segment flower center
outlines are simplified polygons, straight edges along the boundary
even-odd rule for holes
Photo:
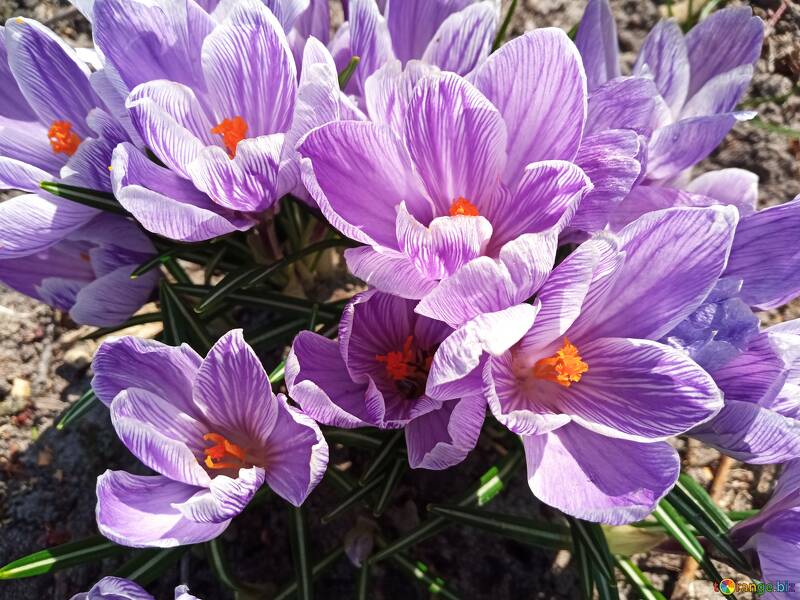
[[[51,146],[54,153],[63,153],[71,157],[77,150],[81,142],[77,134],[73,131],[70,123],[66,121],[54,121],[51,126],[48,132],[48,138]]]
[[[223,139],[224,144],[228,150],[229,155],[232,160],[236,154],[236,148],[239,142],[246,138],[248,126],[246,121],[239,115],[234,117],[225,119],[211,129],[211,133],[221,135]]]
[[[534,377],[556,383],[568,388],[573,383],[579,382],[582,375],[589,370],[588,364],[582,360],[577,347],[569,342],[565,336],[562,347],[552,356],[538,360],[532,368]]]
[[[476,206],[466,199],[462,197],[455,199],[452,203],[449,210],[450,216],[481,216]]]
[[[208,433],[203,436],[204,441],[212,442],[213,445],[204,449],[205,459],[204,463],[208,468],[216,470],[223,469],[238,469],[247,466],[245,461],[246,453],[244,449],[228,440],[223,436],[217,433]]]
[[[383,355],[376,355],[376,360],[385,365],[386,372],[393,381],[397,390],[405,397],[409,399],[414,399],[419,397],[423,394],[433,357],[430,353],[414,347],[413,336],[408,336],[401,351],[390,351]]]

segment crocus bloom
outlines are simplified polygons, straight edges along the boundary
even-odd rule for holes
[[[340,323],[338,342],[310,332],[301,332],[295,339],[286,363],[286,382],[289,393],[305,412],[319,422],[343,428],[374,427],[393,429],[404,427],[410,465],[414,468],[443,469],[460,462],[475,445],[480,432],[486,410],[478,371],[456,383],[435,398],[426,393],[428,371],[435,362],[438,345],[452,331],[446,324],[414,314],[414,302],[372,290],[357,295],[347,306]]]
[[[330,44],[338,69],[343,69],[354,55],[361,61],[345,91],[363,98],[367,78],[387,62],[397,59],[404,65],[414,59],[465,76],[489,56],[496,33],[499,16],[499,3],[493,0],[405,0],[386,3],[384,17],[376,0],[351,0],[347,3],[348,19],[340,28]]]
[[[557,235],[574,213],[583,195],[606,178],[616,178],[621,170],[630,170],[631,183],[639,173],[639,162],[625,158],[604,172],[603,165],[632,138],[634,155],[638,150],[634,132],[604,132],[590,139],[583,138],[586,109],[585,76],[575,48],[563,31],[543,28],[510,41],[488,59],[467,80],[452,73],[442,73],[418,63],[410,63],[404,71],[390,63],[366,81],[366,104],[372,123],[331,122],[310,132],[298,148],[303,158],[304,183],[330,223],[347,236],[368,245],[345,252],[350,271],[382,291],[413,299],[421,298],[466,263],[482,255],[497,257],[503,245],[525,234],[541,234],[554,240],[539,260],[552,267]],[[592,181],[573,160],[593,171]]]
[[[78,594],[72,597],[71,600],[154,600],[153,596],[151,595],[135,582],[125,579],[117,577],[104,577],[87,592]],[[175,600],[199,600],[198,598],[190,594],[187,586],[182,585],[175,588]]]
[[[4,249],[1,255],[14,257],[0,260],[0,282],[22,293],[40,300],[53,307],[69,313],[70,317],[77,323],[101,327],[118,325],[126,320],[149,300],[159,276],[156,271],[149,272],[134,280],[130,278],[132,271],[155,254],[155,248],[139,228],[125,218],[101,213],[83,226],[47,248],[39,251],[27,249],[26,228],[30,221],[16,222],[14,230],[7,230],[3,234],[12,245]],[[21,196],[6,202],[24,200],[27,196]]]
[[[575,517],[612,524],[623,524],[646,516],[671,487],[679,474],[678,455],[665,439],[684,432],[713,416],[722,407],[722,397],[712,378],[682,352],[655,341],[685,319],[709,294],[725,265],[738,215],[733,208],[670,209],[646,215],[621,231],[618,238],[603,235],[583,243],[552,272],[536,296],[541,307],[532,326],[510,350],[498,356],[490,355],[484,370],[489,405],[496,418],[524,439],[530,488],[539,499]],[[474,280],[475,288],[482,286],[481,279]]]
[[[795,460],[787,464],[780,476],[771,498],[758,514],[737,524],[730,532],[731,538],[741,550],[750,555],[759,564],[763,582],[774,585],[773,593],[768,593],[760,597],[772,600],[800,597],[800,589],[798,589],[797,574],[800,567],[800,461]]]
[[[753,74],[753,66],[759,57],[763,38],[763,24],[748,7],[735,7],[715,11],[684,35],[675,21],[661,21],[647,36],[633,69],[633,75],[652,79],[660,97],[651,122],[652,130],[647,151],[646,182],[668,181],[709,155],[738,120],[751,118],[755,113],[735,111],[735,107],[745,93]],[[643,89],[639,98],[614,96],[613,90],[621,85],[616,28],[607,0],[590,0],[576,36],[576,43],[584,59],[591,96],[596,96],[595,106],[608,109],[608,103],[622,105],[639,101],[651,107],[650,93]],[[617,111],[617,127],[624,127],[639,116],[629,105],[628,110]]]
[[[127,337],[104,343],[95,355],[93,388],[100,399],[110,407],[112,422],[122,442],[147,466],[159,474],[154,476],[139,476],[120,471],[107,471],[97,479],[97,521],[101,533],[115,542],[133,547],[167,547],[210,540],[225,531],[232,518],[241,512],[263,483],[292,504],[300,505],[324,475],[329,449],[316,424],[306,415],[287,404],[285,396],[273,394],[265,371],[252,349],[244,342],[240,329],[223,335],[204,359],[186,345],[178,347]]]
[[[115,150],[112,173],[115,195],[147,230],[178,240],[197,241],[248,228],[283,195],[298,186],[294,144],[318,119],[339,118],[340,93],[331,57],[320,43],[305,45],[309,64],[304,66],[301,88],[325,88],[313,98],[321,104],[319,111],[309,110],[308,101],[296,102],[298,92],[297,71],[282,25],[260,0],[238,1],[219,23],[190,0],[184,4],[106,1],[94,4],[95,39],[126,87],[133,88],[125,103],[140,137],[167,168],[157,165],[130,144],[122,144]],[[131,42],[141,50],[142,60],[131,63],[129,56]],[[145,23],[130,22],[131,6]],[[324,64],[324,69],[312,69],[311,64]]]

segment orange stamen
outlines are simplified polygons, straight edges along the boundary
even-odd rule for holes
[[[583,374],[588,371],[589,365],[582,360],[577,347],[569,342],[565,336],[562,348],[557,351],[553,356],[538,360],[533,367],[534,377],[556,383],[565,387],[569,387],[573,383],[579,382]]]
[[[215,433],[208,433],[203,436],[203,440],[212,442],[214,445],[204,449],[204,453],[206,457],[204,462],[207,467],[211,469],[225,469],[232,468],[237,469],[245,466],[246,451],[239,446],[229,441],[222,435]],[[226,458],[234,460],[225,460]]]
[[[462,197],[455,199],[452,203],[449,210],[450,216],[481,216],[476,206],[466,199]]]
[[[73,131],[70,123],[66,121],[54,121],[51,126],[48,132],[48,138],[51,146],[54,153],[63,153],[71,157],[77,150],[81,142],[77,134]]]
[[[225,119],[211,129],[211,133],[222,135],[224,144],[228,150],[229,155],[232,160],[236,156],[236,148],[239,142],[246,138],[248,127],[247,122],[239,115],[234,117]]]
[[[392,379],[396,381],[406,379],[415,371],[415,367],[412,363],[416,357],[412,349],[413,341],[413,336],[408,336],[404,344],[402,351],[393,351],[383,355],[375,355],[378,362],[385,363],[387,372]]]

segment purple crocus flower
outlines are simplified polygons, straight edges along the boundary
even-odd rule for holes
[[[376,0],[351,0],[347,4],[347,21],[340,27],[330,45],[339,70],[343,69],[353,55],[362,59],[346,91],[364,99],[367,78],[386,63],[397,59],[404,65],[413,59],[465,76],[489,56],[496,33],[499,17],[499,3],[493,0],[405,0],[386,3],[384,17]]]
[[[153,596],[151,595],[135,582],[123,578],[115,577],[105,577],[98,582],[87,592],[74,595],[70,600],[154,600]],[[190,594],[187,586],[181,585],[175,588],[175,600],[201,600]]]
[[[656,341],[693,312],[708,295],[725,266],[737,218],[736,210],[728,207],[669,209],[646,215],[621,231],[619,236],[600,235],[582,244],[551,273],[535,297],[541,307],[532,325],[508,352],[490,354],[483,373],[489,405],[496,418],[524,439],[531,491],[541,500],[575,517],[612,524],[626,523],[646,516],[671,487],[679,474],[678,454],[665,440],[710,419],[722,406],[722,397],[712,378],[682,352]],[[473,297],[496,298],[494,280],[476,275],[473,279]],[[458,349],[444,343],[440,348],[442,362],[455,370],[460,364]],[[429,314],[443,318],[446,307],[442,303],[426,307]],[[505,328],[513,328],[513,320],[505,320]]]
[[[31,253],[43,251],[81,227],[98,214],[97,210],[46,194],[39,189],[40,181],[59,179],[68,184],[110,191],[109,166],[113,149],[117,143],[128,140],[127,132],[108,112],[93,88],[93,83],[100,72],[90,75],[88,66],[54,33],[36,21],[19,17],[11,19],[0,30],[4,43],[0,45],[0,181],[0,188],[10,188],[39,193],[0,204],[0,259],[12,256],[19,248],[8,249],[23,240],[24,249]]]
[[[241,330],[233,330],[221,338],[203,359],[188,346],[172,347],[155,342],[126,337],[104,343],[95,355],[93,388],[99,398],[110,407],[112,422],[121,440],[144,464],[159,474],[152,476],[139,476],[120,471],[107,471],[97,479],[97,522],[101,533],[117,543],[137,547],[168,547],[211,540],[222,533],[265,481],[275,493],[298,507],[320,480],[327,465],[328,447],[315,421],[288,404],[284,396],[273,394],[265,371],[252,349],[244,342]]]
[[[635,108],[653,107],[651,93],[639,82],[624,81],[620,76],[616,28],[608,0],[590,0],[576,36],[576,42],[585,63],[591,104],[599,112],[611,113],[617,127],[642,127],[642,115],[650,130],[647,158],[646,183],[669,181],[707,156],[720,142],[737,121],[752,118],[755,113],[734,110],[750,83],[755,62],[759,59],[763,36],[763,24],[747,6],[717,10],[693,28],[684,36],[676,22],[665,20],[656,25],[646,38],[633,69],[634,76],[652,79],[658,94],[655,109],[648,117]],[[620,92],[626,85],[629,95],[621,97]]]
[[[404,71],[390,63],[366,81],[366,104],[372,123],[331,122],[310,132],[299,145],[305,185],[330,223],[347,236],[367,245],[346,251],[347,266],[357,276],[382,291],[413,299],[422,298],[466,263],[480,256],[498,257],[503,245],[525,234],[537,234],[552,240],[539,258],[549,268],[553,263],[557,236],[574,213],[582,197],[595,186],[630,169],[632,182],[639,173],[639,162],[621,159],[613,170],[601,168],[632,135],[634,155],[638,149],[634,132],[606,132],[590,139],[583,137],[586,109],[585,78],[577,51],[563,31],[543,28],[510,41],[485,62],[467,80],[453,73],[442,73],[418,63],[410,63]],[[592,180],[574,161],[593,171]]]
[[[693,430],[692,436],[741,461],[757,464],[769,464],[785,462],[800,457],[800,320],[796,319],[775,325],[750,336],[746,347],[732,358],[719,364],[712,363],[707,369],[725,395],[725,406],[714,418]]]
[[[426,392],[428,372],[437,359],[437,346],[452,330],[445,324],[414,314],[414,302],[371,290],[358,295],[347,305],[340,324],[338,342],[310,332],[301,332],[295,339],[286,362],[286,382],[289,393],[308,415],[322,423],[342,428],[373,427],[392,429],[404,427],[410,465],[414,468],[444,469],[461,462],[476,444],[485,415],[486,404],[481,393],[480,372],[476,371],[433,397]]]
[[[260,0],[243,0],[235,3],[219,23],[191,0],[180,2],[157,2],[101,0],[94,4],[95,41],[118,73],[123,86],[132,90],[125,103],[138,134],[167,168],[155,164],[130,144],[119,145],[114,154],[112,177],[116,196],[146,229],[176,240],[197,241],[251,227],[280,197],[298,187],[295,143],[306,131],[330,118],[339,118],[342,101],[333,61],[321,43],[311,38],[305,48],[303,73],[298,90],[297,70],[282,24]],[[142,60],[129,61],[131,47],[135,47]],[[302,92],[304,101],[295,101]]]
[[[798,589],[797,574],[800,567],[800,461],[796,460],[787,464],[781,474],[772,496],[765,506],[754,516],[739,523],[730,532],[731,538],[741,550],[757,559],[764,583],[773,585],[773,591],[760,596],[769,600],[775,600],[800,597],[800,589]]]
[[[43,250],[28,249],[26,234],[30,221],[17,222],[14,229],[3,232],[3,237],[10,243],[3,250],[0,262],[0,282],[18,291],[68,313],[76,323],[101,327],[118,325],[126,320],[149,300],[159,276],[154,270],[132,281],[130,275],[134,269],[155,254],[155,248],[139,228],[124,218],[107,214],[100,214],[85,225]],[[10,200],[5,203],[23,203],[36,196],[23,195]]]

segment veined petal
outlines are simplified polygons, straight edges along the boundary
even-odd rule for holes
[[[562,30],[554,28],[542,28],[525,34],[508,42],[492,55],[472,74],[471,79],[476,86],[501,113],[508,131],[508,154],[503,181],[512,185],[522,174],[524,167],[532,162],[547,160],[571,160],[577,151],[582,136],[587,110],[586,76],[577,49]]]
[[[404,63],[412,59],[420,59],[437,31],[449,16],[456,14],[471,4],[475,0],[394,0],[386,6],[387,21],[395,56]]]
[[[42,181],[51,180],[51,174],[35,166],[16,159],[4,156],[0,156],[0,189],[13,189],[35,193],[40,189],[39,185]]]
[[[381,291],[397,295],[402,298],[415,299],[422,298],[436,287],[437,283],[424,275],[417,267],[409,256],[399,251],[380,247],[366,247],[346,249],[344,254],[348,269],[355,276]]]
[[[102,327],[112,327],[123,323],[148,302],[160,276],[157,270],[147,273],[133,281],[130,276],[137,264],[122,265],[109,273],[99,276],[79,291],[69,312],[70,316],[76,323]]]
[[[399,60],[393,60],[386,63],[372,74],[365,82],[365,102],[370,119],[374,122],[390,127],[394,134],[401,138],[404,131],[405,115],[415,87],[422,78],[439,75],[439,69],[432,65],[416,60],[409,61],[404,67]]]
[[[177,507],[186,518],[197,523],[221,524],[225,523],[242,512],[264,482],[264,470],[258,467],[240,469],[237,477],[233,478],[223,475],[217,475],[211,481],[208,489],[195,495]]]
[[[626,524],[643,518],[652,512],[656,505],[673,486],[680,472],[680,461],[677,453],[666,441],[646,444],[610,438],[591,432],[575,424],[568,424],[555,431],[540,435],[523,437],[528,473],[528,482],[535,496],[542,501],[572,516],[591,521],[614,525]]]
[[[349,41],[349,56],[360,56],[360,62],[347,89],[352,89],[360,95],[364,95],[364,85],[367,77],[388,61],[394,58],[394,53],[392,47],[392,41],[386,19],[381,15],[375,0],[350,0],[348,5]]]
[[[205,493],[204,489],[174,481],[162,476],[138,476],[119,471],[108,471],[97,478],[97,523],[101,534],[119,544],[135,547],[171,547],[208,541],[218,536],[227,528],[229,521],[221,523],[197,523],[185,518],[177,507],[199,492]]]
[[[680,112],[680,118],[687,118],[724,113],[734,110],[736,106],[742,98],[750,84],[754,70],[753,65],[745,64],[720,74],[711,79],[691,97]]]
[[[633,69],[633,75],[640,75],[647,72],[653,75],[656,86],[660,94],[664,99],[674,115],[678,115],[686,100],[689,88],[690,70],[687,46],[680,28],[675,21],[661,20],[649,33],[646,38]]]
[[[498,5],[490,0],[472,4],[463,9],[448,16],[438,29],[428,45],[422,57],[423,62],[434,64],[443,70],[465,75],[477,67],[491,52],[496,32],[498,19]],[[421,25],[417,23],[417,28]]]
[[[758,187],[759,177],[754,173],[743,169],[733,168],[727,168],[714,171],[706,172],[695,178],[685,187],[686,191],[711,197],[725,204],[732,204],[738,208],[741,218],[755,211],[758,198]]]
[[[592,91],[607,81],[620,75],[620,65],[616,24],[608,0],[589,0],[579,25],[575,39],[575,43],[582,57],[586,73],[589,91]]]

